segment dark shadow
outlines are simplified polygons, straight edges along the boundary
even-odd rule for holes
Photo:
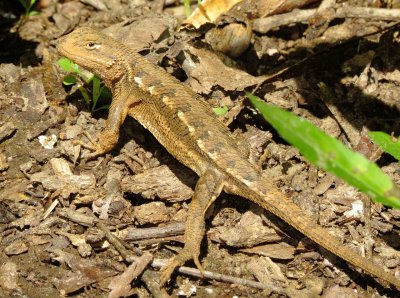
[[[365,91],[355,86],[344,85],[341,81],[344,77],[359,74],[367,65],[359,65],[349,73],[342,73],[346,62],[358,54],[362,54],[368,51],[376,51],[370,66],[385,72],[389,72],[400,68],[400,48],[392,36],[397,29],[396,26],[382,35],[379,43],[373,43],[366,38],[357,38],[338,45],[324,44],[318,45],[318,49],[315,54],[304,56],[308,49],[299,49],[287,57],[286,61],[294,61],[303,60],[278,77],[273,78],[274,81],[292,78],[297,79],[301,95],[304,97],[305,103],[303,107],[319,118],[323,118],[332,115],[328,105],[333,105],[354,128],[361,131],[363,126],[371,130],[379,130],[389,133],[397,131],[400,125],[399,116],[399,110],[395,105],[391,105],[374,96],[368,95]],[[267,81],[256,93],[262,95],[274,87]],[[328,93],[321,91],[320,82],[327,86]]]
[[[11,29],[15,27],[24,13],[22,5],[17,1],[0,1],[0,64],[6,63],[10,63],[24,67],[38,65],[40,61],[35,54],[35,50],[38,44],[38,43],[21,39],[18,32],[10,32]]]

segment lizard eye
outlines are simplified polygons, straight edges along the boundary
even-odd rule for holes
[[[94,42],[89,42],[86,44],[86,48],[90,50],[96,49],[100,48],[100,44],[98,44]]]

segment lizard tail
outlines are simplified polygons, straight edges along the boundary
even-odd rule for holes
[[[383,270],[381,265],[374,264],[372,261],[361,256],[352,249],[343,245],[337,238],[330,234],[323,228],[314,222],[308,217],[304,213],[298,206],[274,186],[267,181],[263,180],[264,184],[263,190],[268,186],[269,191],[258,191],[253,188],[253,190],[248,189],[252,194],[239,193],[239,195],[244,196],[282,219],[290,225],[294,227],[306,236],[324,248],[338,256],[349,263],[360,268],[369,274],[372,275],[393,285],[400,291],[400,280],[393,275]]]

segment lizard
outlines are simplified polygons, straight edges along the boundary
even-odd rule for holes
[[[189,206],[184,235],[184,246],[180,252],[169,260],[161,271],[159,284],[164,285],[170,278],[175,269],[192,259],[201,272],[203,268],[199,260],[200,246],[205,233],[205,211],[215,201],[222,191],[248,199],[277,216],[319,245],[352,265],[381,280],[383,285],[391,284],[400,290],[400,279],[382,269],[382,267],[361,256],[353,249],[343,245],[341,241],[306,215],[302,209],[275,186],[268,174],[252,164],[248,159],[248,153],[225,125],[218,119],[202,96],[198,94],[161,68],[123,44],[103,33],[89,27],[81,27],[58,39],[56,47],[59,53],[86,69],[100,76],[112,92],[113,96],[105,126],[97,141],[85,146],[93,150],[89,158],[101,155],[111,150],[118,142],[120,127],[128,115],[134,118],[156,138],[162,146],[181,163],[195,172],[199,177]]]

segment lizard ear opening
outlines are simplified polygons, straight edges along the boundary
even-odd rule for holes
[[[85,45],[86,49],[91,50],[97,49],[101,47],[101,45],[97,43],[93,42],[89,42]]]

